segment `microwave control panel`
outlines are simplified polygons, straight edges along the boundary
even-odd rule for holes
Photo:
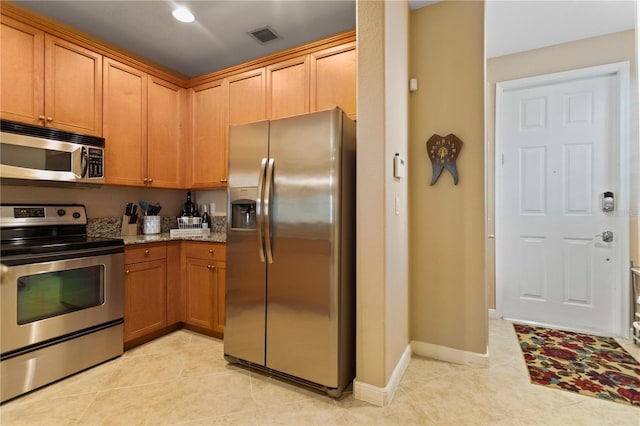
[[[104,163],[104,153],[103,149],[90,147],[88,149],[88,178],[103,178],[104,176],[103,161]]]

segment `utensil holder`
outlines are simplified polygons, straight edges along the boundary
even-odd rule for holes
[[[131,224],[128,223],[130,219],[130,216],[124,215],[122,219],[121,232],[121,236],[133,236],[137,235],[137,223]]]
[[[161,231],[161,216],[143,216],[143,234],[159,234]]]

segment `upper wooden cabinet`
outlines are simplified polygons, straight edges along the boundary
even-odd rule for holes
[[[228,146],[226,142],[228,129],[228,109],[227,105],[228,93],[228,84],[223,79],[193,87],[190,92],[191,106],[191,159],[187,170],[190,188],[207,187],[221,187],[226,185],[227,171]]]
[[[94,135],[102,135],[102,56],[92,51],[74,44],[47,34],[45,38],[45,101],[44,108],[47,126],[51,126],[59,129]]]
[[[169,188],[179,188],[183,187],[182,158],[182,150],[181,146],[182,134],[181,130],[182,120],[182,113],[181,109],[184,102],[185,90],[178,86],[155,77],[149,75],[148,82],[148,159],[147,184],[152,187]]]
[[[102,56],[82,47],[45,33],[35,28],[3,16],[0,43],[2,75],[1,112],[3,118],[31,124],[50,126],[58,129],[98,136],[102,136]]]
[[[104,129],[106,162],[105,171],[105,177],[108,184],[139,186],[144,184],[147,168],[147,74],[141,71],[105,57],[104,64]]]
[[[44,118],[44,32],[25,24],[3,16],[0,31],[0,69],[1,83],[0,112],[2,118],[36,125],[43,124],[40,117]]]
[[[356,119],[356,49],[355,42],[311,53],[311,70],[311,111],[316,111],[333,108],[337,106],[343,109],[351,119]]]
[[[223,79],[196,86],[191,89],[191,161],[189,165],[190,171],[188,179],[190,188],[203,187],[207,188],[226,187],[228,175],[228,128],[230,124],[240,124],[266,119],[266,77],[265,68],[259,68]]]
[[[289,60],[266,67],[267,79],[267,118],[273,119],[306,113],[309,112],[310,85],[309,70],[309,55]]]
[[[106,157],[105,175],[108,184],[157,187],[162,188],[181,188],[183,183],[181,168],[181,108],[184,89],[106,57],[104,63],[104,130]]]
[[[227,79],[229,87],[228,90],[228,97],[229,125],[242,124],[266,119],[266,93],[265,68],[260,68],[235,75]]]

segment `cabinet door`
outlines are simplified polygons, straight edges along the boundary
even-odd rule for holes
[[[186,310],[186,322],[190,324],[212,330],[214,323],[214,316],[217,293],[217,273],[214,262],[205,259],[187,258],[186,263],[186,295],[187,299]]]
[[[0,82],[1,86],[0,101],[0,116],[4,119],[12,120],[30,124],[45,124],[40,118],[44,119],[44,33],[37,29],[2,15],[0,34]]]
[[[167,293],[166,282],[166,260],[156,260],[125,265],[125,293],[124,338],[126,342],[162,328],[167,325],[166,312],[166,297]]]
[[[356,119],[356,57],[355,42],[316,52],[311,54],[311,111],[316,111],[333,108],[337,106],[343,109],[351,119]]]
[[[187,300],[186,309],[186,323],[222,333],[224,332],[225,263],[211,260],[194,258],[186,258],[186,265],[186,296]]]
[[[224,186],[228,175],[228,148],[227,139],[228,125],[227,102],[227,90],[228,86],[220,80],[194,87],[191,91],[192,113],[192,143],[190,169],[190,187],[217,187]]]
[[[273,119],[285,117],[309,112],[309,55],[287,61],[266,67],[267,85],[267,117]]]
[[[180,188],[182,184],[182,178],[181,167],[188,167],[188,164],[181,165],[182,151],[180,144],[181,138],[181,107],[184,90],[173,84],[149,75],[148,82],[148,170],[147,176],[149,185],[154,187],[171,188]]]
[[[146,73],[120,63],[109,58],[104,58],[104,122],[105,152],[106,160],[105,175],[107,184],[138,186],[145,186],[145,182],[147,166],[147,77]]]
[[[74,44],[47,34],[45,38],[45,113],[47,125],[64,130],[98,136],[102,136],[102,56],[94,52]]]
[[[228,78],[229,89],[229,124],[241,124],[266,119],[266,102],[265,79],[265,68],[245,72],[232,77]]]

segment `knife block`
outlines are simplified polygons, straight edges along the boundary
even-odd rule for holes
[[[137,223],[131,224],[128,223],[130,218],[130,216],[124,215],[122,219],[121,232],[121,236],[133,236],[137,235]]]

